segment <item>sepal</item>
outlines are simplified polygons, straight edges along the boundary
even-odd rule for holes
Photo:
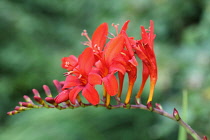
[[[147,107],[149,111],[153,111],[152,101],[151,103],[151,101],[147,103]]]

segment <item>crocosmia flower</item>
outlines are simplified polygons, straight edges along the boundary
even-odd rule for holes
[[[67,71],[69,71],[73,70],[77,65],[78,64],[78,60],[77,57],[73,56],[75,55],[71,55],[68,57],[63,57],[62,60],[62,66],[61,64],[62,68],[69,70]]]
[[[141,28],[141,33],[142,39],[137,41],[136,48],[135,46],[136,53],[141,60],[142,60],[143,64],[142,79],[142,83],[139,91],[136,97],[139,98],[141,95],[143,91],[144,86],[149,76],[150,76],[150,91],[149,95],[148,102],[151,102],[153,97],[155,85],[157,80],[157,68],[156,59],[154,51],[154,41],[155,37],[154,30],[154,25],[153,21],[150,21],[150,25],[149,30],[145,30],[145,29],[142,25]]]
[[[82,36],[86,37],[87,41],[81,43],[86,46],[78,57],[73,55],[70,55],[61,59],[62,62],[61,67],[67,70],[64,74],[65,80],[60,82],[58,81],[53,81],[59,94],[54,98],[53,98],[48,87],[43,85],[47,97],[43,100],[36,89],[33,90],[34,95],[34,99],[39,105],[34,104],[28,96],[24,96],[26,102],[20,102],[20,107],[16,107],[14,111],[9,112],[10,115],[20,113],[18,112],[32,108],[39,108],[41,107],[63,109],[70,108],[75,108],[81,106],[99,105],[109,108],[119,107],[130,108],[133,90],[136,80],[141,80],[140,88],[136,95],[136,104],[140,105],[140,98],[143,92],[144,87],[147,80],[150,79],[150,91],[148,99],[147,107],[153,110],[151,104],[157,79],[157,66],[154,48],[154,41],[155,37],[154,30],[154,24],[151,20],[149,29],[145,29],[144,26],[140,26],[141,34],[140,32],[141,39],[136,39],[133,37],[128,35],[127,31],[130,20],[127,20],[118,32],[118,24],[112,24],[116,32],[111,34],[108,30],[108,24],[104,23],[100,24],[93,33],[91,39],[88,35],[87,31],[83,29]],[[125,84],[124,80],[126,75],[128,75],[128,85],[125,94],[123,89]],[[101,85],[103,90],[101,94],[95,89],[96,85]],[[113,98],[116,100],[116,104],[112,105],[111,99]],[[138,70],[139,65],[137,59],[141,59],[140,70]],[[141,79],[137,76],[141,72]],[[126,99],[122,102],[122,97]],[[86,100],[87,104],[82,100]]]
[[[62,102],[69,99],[73,105],[74,103],[75,105],[76,98],[79,97],[78,95],[80,91],[82,91],[82,95],[92,104],[95,105],[99,103],[99,97],[98,93],[94,87],[97,84],[101,84],[101,76],[96,73],[91,72],[93,66],[95,62],[93,51],[91,48],[86,48],[80,56],[79,55],[78,62],[78,67],[77,67],[72,71],[70,75],[67,76],[66,80],[62,89],[64,90],[55,98],[55,102],[58,103]]]

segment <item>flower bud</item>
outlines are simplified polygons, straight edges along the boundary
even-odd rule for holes
[[[173,114],[174,118],[178,121],[181,119],[178,111],[174,108]]]

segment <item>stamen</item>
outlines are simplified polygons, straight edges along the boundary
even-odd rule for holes
[[[112,25],[115,29],[116,31],[117,36],[119,33],[118,32],[118,28],[119,24],[116,24],[116,26],[113,22]]]
[[[84,31],[81,33],[81,35],[86,37],[88,39],[90,46],[92,42],[88,35],[87,31],[86,30],[82,30]]]
[[[115,35],[113,33],[109,32],[108,33],[113,37],[115,37]],[[106,37],[110,39],[112,38]]]
[[[69,67],[70,63],[71,62],[67,61],[65,63],[65,67]]]
[[[89,46],[90,48],[91,45],[89,41],[83,41],[85,42],[82,42],[80,43],[86,46]]]
[[[126,56],[126,54],[122,52],[119,52],[123,55]]]
[[[66,76],[67,76],[71,74],[72,73],[74,72],[72,71],[67,72],[63,73],[65,77]]]
[[[82,75],[81,73],[78,77],[79,80],[82,76]]]

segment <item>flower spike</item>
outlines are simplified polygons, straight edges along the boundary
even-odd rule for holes
[[[60,81],[54,80],[53,83],[57,90],[58,95],[54,97],[51,92],[50,88],[46,85],[43,85],[43,87],[46,97],[42,98],[38,90],[34,89],[32,91],[34,95],[33,100],[29,97],[25,95],[23,97],[25,101],[19,103],[19,105],[14,108],[14,110],[7,113],[9,115],[14,115],[24,111],[36,108],[55,108],[60,110],[67,109],[74,109],[74,108],[91,106],[100,107],[104,107],[108,109],[122,108],[126,109],[137,108],[153,112],[159,114],[176,121],[181,125],[196,139],[208,140],[206,136],[202,138],[197,135],[181,118],[178,111],[174,108],[172,115],[163,110],[162,106],[156,103],[154,108],[152,102],[154,91],[158,76],[156,58],[154,48],[154,40],[156,35],[154,33],[154,22],[150,20],[150,27],[146,30],[144,26],[140,26],[141,34],[141,39],[137,40],[130,36],[126,33],[130,20],[127,20],[122,27],[120,31],[118,31],[119,24],[112,24],[116,31],[115,34],[108,32],[108,25],[106,22],[99,25],[93,33],[92,38],[89,37],[87,31],[84,29],[81,35],[86,37],[88,41],[81,43],[87,46],[79,56],[70,55],[61,59],[62,62],[61,67],[68,71],[64,73],[65,77],[65,81]],[[135,57],[137,57],[142,61],[141,76],[142,74],[141,84],[138,92],[136,96],[136,104],[132,104],[132,92],[137,78],[138,70],[138,62]],[[143,92],[144,87],[149,77],[150,81],[150,88],[148,100],[146,105],[143,105],[140,98]],[[126,73],[128,76],[128,88],[126,93],[124,93],[123,89],[125,78],[124,79]],[[95,87],[97,85],[102,85],[103,93],[99,94]],[[117,103],[113,105],[111,101],[113,97]],[[123,103],[121,97],[121,96],[126,98]],[[84,102],[82,96],[85,98],[87,103]],[[112,36],[109,39],[108,33]]]

